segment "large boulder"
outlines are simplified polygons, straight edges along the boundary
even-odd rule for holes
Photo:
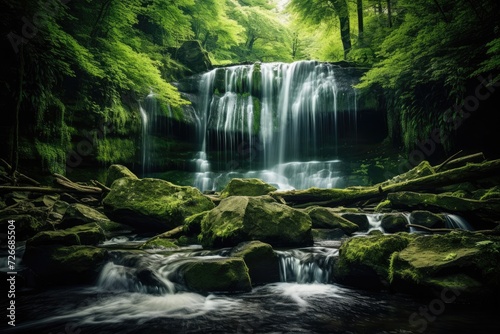
[[[389,287],[389,267],[392,254],[402,250],[407,246],[411,238],[410,234],[404,233],[399,234],[387,235],[377,235],[352,238],[343,243],[339,250],[339,258],[335,264],[334,269],[334,277],[336,281],[343,284],[368,289],[380,289]]]
[[[244,241],[259,240],[275,246],[304,246],[312,244],[311,219],[306,213],[278,203],[270,196],[251,197],[243,196],[234,196],[221,200],[219,206],[209,212],[202,220],[200,239],[205,247],[219,247],[234,246]]]
[[[427,211],[422,210],[418,210],[412,212],[410,216],[410,223],[415,224],[430,228],[445,228],[445,219],[443,215],[437,214]]]
[[[390,233],[402,232],[406,232],[409,230],[407,226],[408,222],[407,218],[402,214],[401,213],[397,213],[395,214],[385,214],[382,219],[381,222],[381,226],[385,232]]]
[[[249,274],[251,279],[252,285],[271,283],[280,281],[279,257],[274,251],[271,245],[258,241],[243,242],[231,250],[231,256],[243,258],[249,270]]]
[[[189,289],[194,291],[203,293],[222,292],[239,292],[251,290],[251,283],[248,269],[243,259],[239,258],[202,258],[191,259],[180,266],[177,275],[177,279]]]
[[[340,229],[345,232],[345,234],[349,235],[359,230],[359,226],[348,220],[343,217],[330,208],[320,207],[311,207],[305,210],[311,218],[312,222],[312,227],[322,229]]]
[[[255,178],[242,179],[240,178],[233,178],[221,192],[220,198],[225,198],[231,196],[257,196],[266,195],[272,191],[276,191],[277,188],[266,183],[259,179]]]
[[[460,295],[461,302],[476,301],[483,302],[487,299],[499,300],[500,294],[500,269],[498,265],[500,261],[500,237],[489,236],[463,231],[458,231],[442,235],[435,235],[421,236],[412,240],[407,247],[391,256],[389,278],[395,290],[409,292],[428,291],[440,295],[444,289],[452,289],[456,296]]]
[[[75,203],[68,206],[63,217],[61,221],[57,226],[57,228],[62,229],[82,225],[96,223],[103,231],[108,232],[126,230],[126,226],[116,223],[112,222],[107,216],[100,212],[95,209],[80,203]]]
[[[110,192],[103,200],[104,208],[106,215],[113,221],[131,226],[139,230],[163,232],[174,228],[183,224],[185,218],[197,213],[212,209],[214,205],[212,201],[206,197],[197,188],[186,186],[178,186],[164,180],[147,178],[143,179],[121,178],[114,182]]]

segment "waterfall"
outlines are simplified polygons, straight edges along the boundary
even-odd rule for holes
[[[139,102],[139,108],[142,125],[141,157],[142,171],[142,177],[152,172],[156,168],[162,166],[158,166],[164,157],[164,152],[158,152],[158,149],[155,150],[155,143],[154,138],[157,136],[165,136],[170,131],[169,127],[170,125],[169,120],[173,117],[171,108],[167,104],[165,113],[161,108],[158,101],[154,93],[151,91],[142,102]]]
[[[215,69],[202,75],[199,85],[199,97],[196,104],[198,141],[200,149],[195,159],[197,168],[195,186],[203,190],[217,190],[230,177],[258,177],[281,188],[336,187],[340,179],[338,166],[339,160],[330,160],[337,156],[341,136],[345,141],[357,134],[357,104],[355,91],[352,87],[354,79],[343,73],[344,69],[334,65],[312,61],[301,61],[289,64],[281,63],[260,63]],[[319,162],[318,158],[328,158]]]
[[[470,231],[474,230],[472,226],[467,222],[467,220],[460,216],[455,214],[444,214],[445,220],[445,226],[446,228],[455,229],[460,229]]]
[[[384,230],[381,225],[384,214],[366,214],[369,225],[369,228],[368,233],[374,230],[378,230],[379,231],[384,232]]]
[[[276,251],[280,260],[280,281],[285,282],[310,283],[331,283],[332,279],[333,264],[338,255],[338,249],[314,247],[310,249],[297,249],[286,251]]]

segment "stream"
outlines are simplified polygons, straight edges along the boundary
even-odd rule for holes
[[[202,295],[188,290],[183,286],[170,280],[180,264],[194,257],[225,257],[229,250],[206,251],[197,246],[186,247],[174,252],[137,252],[125,250],[119,246],[141,242],[128,237],[117,237],[101,246],[110,248],[111,259],[101,270],[100,275],[94,286],[78,286],[56,287],[43,290],[23,290],[16,296],[17,316],[15,328],[1,328],[4,333],[119,333],[361,333],[482,333],[497,332],[496,315],[498,310],[461,304],[459,296],[454,304],[446,304],[436,316],[429,313],[434,301],[428,298],[418,299],[406,295],[383,292],[359,290],[335,284],[331,274],[331,267],[337,256],[340,242],[322,242],[306,248],[279,250],[281,282],[257,286],[247,293]]]

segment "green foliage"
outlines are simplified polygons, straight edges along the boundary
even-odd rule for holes
[[[135,147],[134,143],[131,139],[113,138],[106,138],[97,142],[97,161],[104,163],[125,163],[134,159],[135,153]]]

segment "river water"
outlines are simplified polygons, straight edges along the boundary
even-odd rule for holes
[[[480,307],[461,304],[459,296],[454,304],[447,304],[433,316],[426,308],[438,305],[428,298],[418,299],[406,295],[383,292],[358,290],[336,284],[332,280],[330,268],[338,253],[338,242],[330,242],[303,249],[277,250],[280,257],[281,282],[254,287],[251,292],[231,294],[211,294],[203,295],[189,291],[168,279],[179,264],[194,257],[220,257],[228,253],[227,249],[211,252],[192,247],[167,255],[163,253],[142,253],[111,251],[112,259],[103,268],[100,276],[94,285],[60,287],[41,290],[25,289],[16,295],[17,315],[15,328],[0,327],[6,333],[128,333],[352,333],[497,333],[496,315],[499,310],[486,306]],[[142,267],[150,269],[158,279],[144,283],[137,279],[136,275]]]

